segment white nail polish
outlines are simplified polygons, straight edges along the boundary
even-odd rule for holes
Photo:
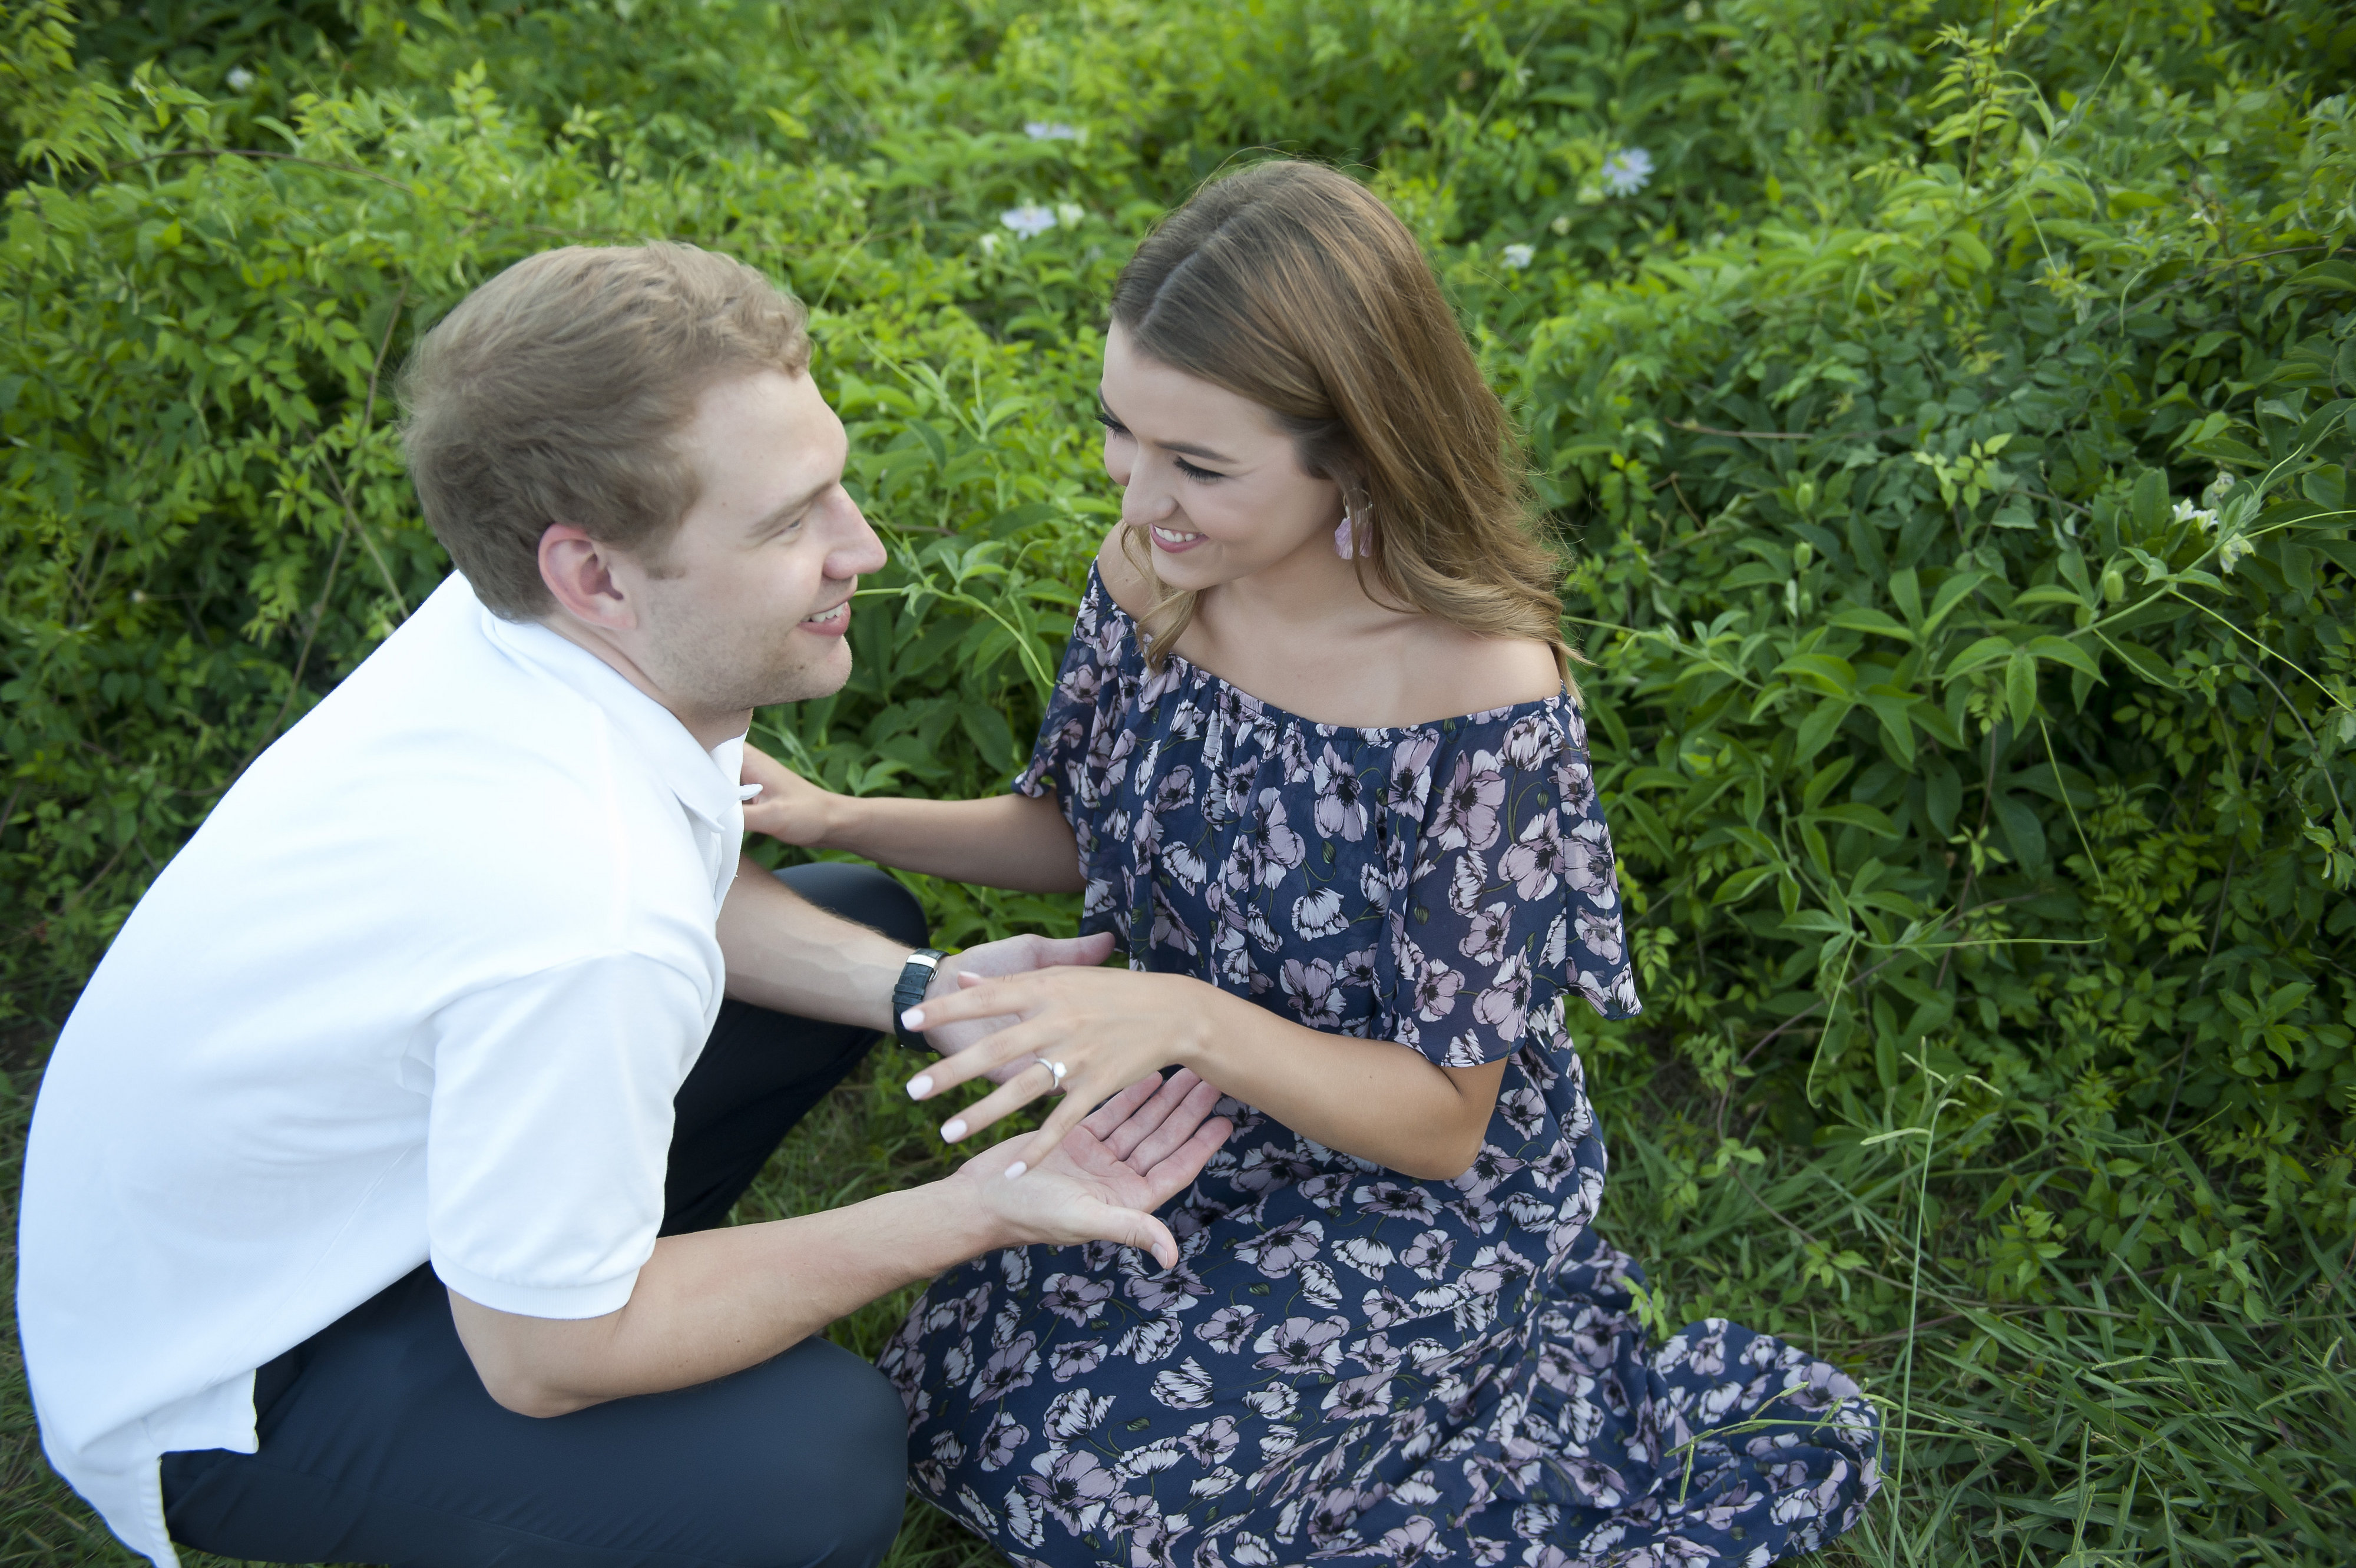
[[[924,1015],[922,1009],[912,1007],[903,1013],[901,1022],[905,1027],[913,1030],[921,1030],[924,1026]]]
[[[907,1082],[906,1089],[912,1099],[920,1099],[932,1090],[933,1082],[928,1074],[918,1076]]]
[[[1005,1173],[1007,1178],[1012,1179],[1020,1177],[1027,1168],[1025,1164],[1018,1161],[1008,1167]]]
[[[965,1136],[967,1132],[967,1125],[963,1118],[955,1118],[942,1127],[942,1134],[946,1142],[955,1142]]]

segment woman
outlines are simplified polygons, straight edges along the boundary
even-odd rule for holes
[[[1606,1160],[1565,1019],[1573,996],[1609,1018],[1637,1011],[1606,832],[1559,629],[1555,568],[1536,537],[1505,423],[1409,233],[1375,198],[1333,170],[1273,162],[1210,184],[1146,242],[1117,286],[1101,381],[1107,471],[1125,489],[1122,521],[1100,552],[1033,762],[1008,797],[960,803],[830,797],[770,766],[755,825],[934,875],[1014,888],[1086,887],[1084,929],[1115,934],[1130,971],[1071,969],[977,983],[909,1015],[910,1027],[1001,1015],[1010,1026],[912,1080],[920,1100],[986,1071],[1001,1086],[942,1131],[958,1140],[1053,1089],[1067,1096],[1021,1155],[1028,1162],[1102,1099],[1166,1066],[1190,1069],[1225,1091],[1236,1133],[1166,1215],[1183,1256],[1174,1270],[1114,1247],[1012,1250],[937,1280],[882,1360],[910,1404],[914,1483],[1022,1563],[1275,1564],[1317,1559],[1530,1564],[1769,1563],[1847,1529],[1878,1485],[1875,1416],[1849,1378],[1771,1338],[1712,1319],[1650,1348],[1630,1307],[1636,1266],[1593,1233]]]

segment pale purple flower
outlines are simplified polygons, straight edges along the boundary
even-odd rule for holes
[[[979,1461],[980,1466],[984,1472],[993,1472],[1003,1467],[1030,1438],[1029,1430],[1002,1410],[988,1430],[983,1440]]]
[[[1096,1280],[1079,1274],[1059,1273],[1048,1276],[1043,1285],[1042,1305],[1076,1325],[1086,1325],[1098,1316],[1100,1305],[1111,1296],[1113,1286],[1109,1282]]]
[[[1004,210],[1000,215],[1000,223],[1024,239],[1033,238],[1056,226],[1057,217],[1054,209],[1035,204],[1027,204]]]
[[[1552,893],[1567,864],[1558,817],[1552,811],[1537,814],[1524,828],[1517,842],[1502,854],[1498,865],[1499,875],[1515,883],[1517,896],[1525,902],[1536,902]]]
[[[1155,1376],[1151,1387],[1155,1398],[1164,1404],[1178,1409],[1201,1409],[1210,1403],[1213,1380],[1207,1370],[1191,1356],[1175,1369],[1165,1369]]]
[[[1605,158],[1599,172],[1603,188],[1612,196],[1629,196],[1644,189],[1655,168],[1651,154],[1640,147],[1627,147],[1616,151]]]
[[[1533,245],[1526,243],[1512,243],[1502,247],[1502,263],[1509,270],[1525,270],[1532,264],[1535,253]]]
[[[1269,1369],[1308,1375],[1333,1371],[1340,1366],[1342,1337],[1348,1331],[1348,1320],[1337,1315],[1317,1319],[1292,1316],[1263,1332],[1254,1343],[1254,1348],[1263,1353],[1255,1365]]]
[[[1256,1263],[1262,1273],[1271,1278],[1284,1277],[1301,1262],[1314,1256],[1323,1244],[1323,1227],[1316,1220],[1297,1217],[1269,1230],[1236,1249],[1238,1259]]]
[[[1205,1322],[1198,1326],[1195,1332],[1198,1338],[1222,1353],[1232,1354],[1240,1349],[1260,1316],[1256,1310],[1238,1305],[1218,1307]]]
[[[1043,121],[1027,121],[1023,127],[1026,136],[1035,141],[1077,141],[1081,134],[1078,129],[1066,124]]]
[[[1039,1499],[1066,1530],[1076,1536],[1096,1528],[1105,1499],[1112,1495],[1119,1485],[1116,1475],[1101,1466],[1094,1455],[1085,1450],[1048,1451],[1034,1455],[1031,1464],[1038,1475],[1023,1478],[1023,1487]]]
[[[1432,827],[1435,842],[1443,850],[1486,849],[1498,836],[1498,813],[1505,798],[1505,779],[1493,756],[1460,755],[1440,795]]]

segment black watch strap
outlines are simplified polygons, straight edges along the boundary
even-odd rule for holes
[[[925,948],[913,952],[905,966],[894,991],[892,1001],[893,1034],[903,1046],[915,1050],[930,1049],[920,1032],[911,1033],[901,1022],[902,1015],[923,1000],[939,962],[946,955],[942,950]]]

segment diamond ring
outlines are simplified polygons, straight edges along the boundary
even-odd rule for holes
[[[1054,1079],[1053,1088],[1059,1090],[1068,1071],[1065,1064],[1044,1058],[1034,1058],[1038,1063],[1050,1070]]]

